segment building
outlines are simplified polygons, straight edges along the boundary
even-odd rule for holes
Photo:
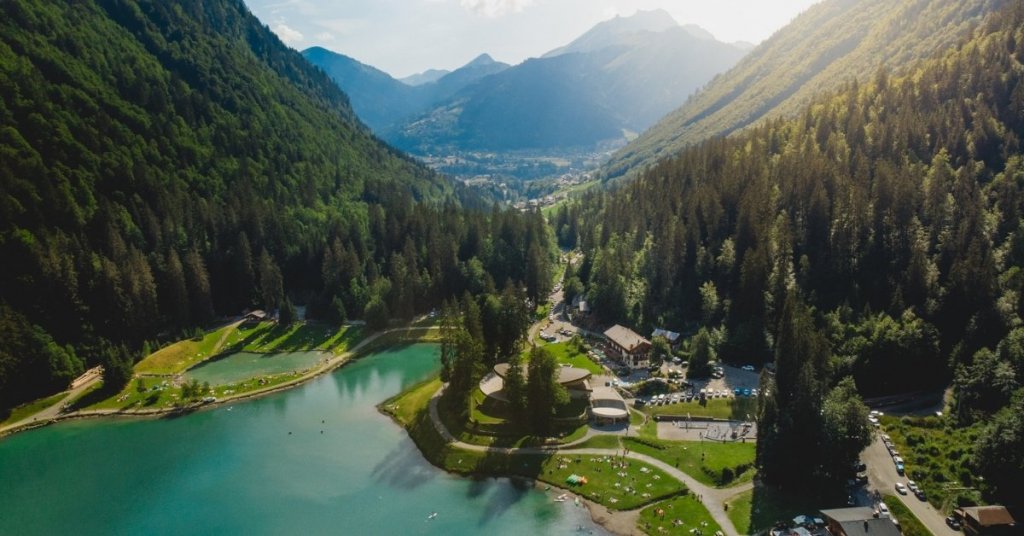
[[[1014,519],[1004,506],[976,506],[974,507],[963,507],[956,510],[956,515],[961,519],[964,533],[968,536],[994,536],[1018,534]]]
[[[631,368],[645,368],[650,366],[649,358],[651,347],[651,342],[644,338],[630,329],[620,325],[616,325],[603,332],[610,346],[610,352],[625,365]]]
[[[557,380],[567,391],[571,398],[583,398],[589,396],[591,389],[589,380],[592,375],[590,371],[580,368],[563,366],[559,367]],[[479,387],[486,396],[506,403],[508,399],[504,391],[504,381],[510,367],[508,363],[499,363],[494,366],[491,372],[480,381]],[[528,369],[524,366],[521,373],[525,376]]]
[[[821,513],[825,520],[828,533],[832,536],[901,536],[900,528],[889,517],[876,517],[875,511],[869,507],[853,507],[837,509],[822,510]]]
[[[246,313],[243,320],[246,322],[256,322],[256,323],[264,321],[268,319],[268,316],[266,312],[262,310],[256,310]]]
[[[590,401],[591,405],[590,412],[592,417],[599,423],[615,423],[621,421],[629,421],[629,412],[625,401],[615,388],[604,386],[599,386],[594,388],[590,395]]]
[[[653,332],[651,338],[653,339],[658,337],[662,337],[666,339],[673,348],[677,346],[680,341],[680,333],[674,332],[660,328],[656,328]]]

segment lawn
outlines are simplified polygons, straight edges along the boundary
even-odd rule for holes
[[[0,422],[0,426],[3,426],[16,423],[37,413],[57,403],[67,395],[66,391],[45,398],[39,399],[23,404],[12,409],[7,413],[0,412],[0,416],[4,419]]]
[[[559,364],[567,364],[573,367],[581,368],[589,371],[593,374],[604,374],[604,369],[588,357],[585,351],[572,341],[564,341],[566,342],[553,343],[547,344],[542,342],[542,347],[553,355]],[[529,352],[528,350],[521,355],[524,363],[528,360]]]
[[[704,405],[698,402],[684,402],[662,406],[649,406],[642,408],[648,415],[690,415],[694,417],[703,417],[744,421],[756,415],[757,398],[753,397],[739,397],[737,398],[716,398],[706,400]]]
[[[906,465],[908,478],[916,481],[926,492],[929,502],[947,514],[957,503],[959,497],[975,504],[983,504],[980,494],[973,490],[950,491],[949,488],[967,488],[978,487],[981,483],[976,481],[969,463],[982,425],[958,429],[949,419],[932,416],[924,417],[897,417],[882,416],[883,431],[890,436]]]
[[[135,372],[145,374],[158,374],[171,375],[181,372],[218,353],[222,347],[217,344],[225,334],[229,333],[229,339],[233,336],[237,326],[233,323],[207,332],[200,337],[179,341],[163,348],[151,354],[135,365]],[[225,341],[224,346],[229,346],[229,341]]]
[[[317,350],[326,351],[336,354],[344,351],[354,345],[362,336],[362,327],[344,325],[339,327],[317,322],[303,322],[285,326],[266,322],[253,326],[240,326],[238,340],[227,347],[233,352],[242,351],[263,353],[282,352],[291,352]]]
[[[642,510],[638,522],[639,528],[649,535],[681,535],[690,536],[693,529],[699,529],[706,535],[712,535],[721,528],[701,502],[691,494],[687,493],[650,505]],[[740,534],[746,534],[741,529]]]
[[[760,486],[734,496],[726,501],[727,514],[740,534],[751,534],[760,533],[770,528],[780,521],[788,522],[798,515],[816,515],[821,509],[831,507],[822,503],[821,498],[817,496],[801,496],[784,493]],[[832,507],[843,507],[840,505],[832,505]]]
[[[701,442],[655,440],[647,438],[636,438],[630,437],[624,439],[623,445],[633,451],[651,456],[680,469],[702,483],[711,486],[726,487],[750,481],[755,473],[754,462],[756,446],[752,443],[722,443],[709,441]]]
[[[621,450],[622,446],[619,435],[602,434],[600,435],[596,435],[591,437],[584,442],[568,448],[575,449],[600,448]]]
[[[518,475],[543,481],[553,485],[571,489],[584,497],[616,510],[637,508],[652,501],[678,494],[685,490],[683,485],[657,469],[636,461],[619,459],[609,456],[586,456],[573,454],[571,450],[557,454],[529,454],[513,455],[497,452],[480,452],[458,449],[445,442],[436,431],[429,417],[427,404],[439,385],[437,379],[414,386],[380,405],[381,410],[389,414],[405,427],[426,458],[443,469],[465,474],[504,475]],[[589,483],[572,487],[565,479],[573,474],[587,477]]]
[[[920,521],[913,513],[910,509],[894,496],[887,495],[883,497],[883,501],[889,508],[892,516],[900,522],[900,530],[903,536],[931,536],[932,534]]]

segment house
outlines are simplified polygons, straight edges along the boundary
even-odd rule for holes
[[[649,356],[651,348],[651,342],[630,329],[620,325],[616,325],[603,332],[610,346],[610,352],[619,359],[622,363],[631,368],[645,368],[650,366]]]
[[[248,312],[244,316],[244,322],[261,322],[267,320],[268,316],[266,312],[262,310],[256,310]]]
[[[900,536],[901,532],[898,526],[889,517],[876,517],[875,511],[869,507],[853,507],[837,509],[822,510],[821,513],[825,520],[828,533],[832,536]]]
[[[585,316],[589,314],[591,310],[589,303],[584,300],[580,300],[579,304],[577,309],[579,314]]]
[[[967,536],[990,536],[1017,534],[1015,520],[1004,506],[976,506],[974,507],[963,507],[956,510],[955,514],[962,520],[963,530]]]
[[[658,337],[664,337],[674,349],[680,341],[680,333],[674,332],[659,328],[655,328],[651,336],[652,340]]]

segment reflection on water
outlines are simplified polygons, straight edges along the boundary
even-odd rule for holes
[[[21,434],[0,441],[0,534],[195,534],[468,534],[509,535],[532,534],[575,534],[579,525],[600,535],[605,533],[591,523],[587,511],[567,503],[553,503],[551,497],[521,480],[497,479],[472,480],[451,476],[427,464],[403,431],[377,412],[374,405],[438,370],[437,347],[421,344],[381,352],[293,390],[257,400],[220,407],[171,420],[105,420],[70,422]],[[437,518],[427,521],[430,512],[438,512]]]

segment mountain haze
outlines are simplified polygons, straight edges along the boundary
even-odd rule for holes
[[[767,118],[792,115],[801,109],[815,94],[832,89],[851,79],[865,80],[880,67],[895,69],[952,45],[987,14],[1005,4],[1006,0],[968,0],[953,2],[942,0],[827,0],[812,7],[751,52],[732,69],[710,82],[707,87],[616,154],[604,167],[605,176],[613,178],[641,169],[660,158],[712,136],[725,135]]]
[[[494,61],[488,54],[482,54],[456,71],[446,72],[435,80],[412,85],[394,78],[387,73],[347,56],[319,47],[312,47],[303,51],[302,55],[313,64],[323,69],[350,98],[354,109],[359,118],[379,135],[384,134],[399,121],[420,113],[481,78],[508,68],[507,64]],[[434,71],[435,76],[442,71]]]
[[[710,34],[697,29],[681,27],[664,11],[640,12],[631,17],[620,17],[603,22],[564,47],[473,83],[442,103],[383,136],[398,147],[418,153],[441,152],[448,150],[507,150],[594,147],[602,143],[622,143],[630,133],[644,130],[718,73],[724,71],[744,55],[742,48],[707,38]]]

